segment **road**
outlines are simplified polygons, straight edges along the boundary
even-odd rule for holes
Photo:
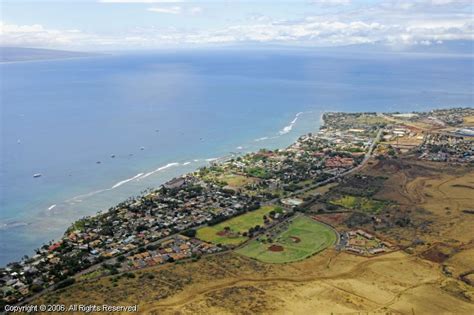
[[[361,169],[368,161],[372,155],[375,148],[377,144],[380,140],[381,134],[382,136],[383,129],[379,129],[376,136],[364,157],[363,161],[357,166],[342,173],[320,182],[311,185],[307,187],[305,187],[290,194],[289,196],[295,196],[308,191],[316,188],[330,183],[339,178],[343,177]]]
[[[362,168],[368,161],[372,155],[375,148],[381,137],[383,130],[379,129],[377,134],[367,152],[364,157],[363,161],[357,166],[353,168],[335,176],[320,182],[314,184],[296,191],[288,195],[290,196],[294,196],[327,184],[332,182],[337,179],[350,174]],[[100,263],[95,264],[84,270],[76,274],[74,278],[97,270],[105,264],[108,263],[114,263],[119,256],[127,256],[131,254],[128,252],[123,254],[106,260]],[[48,292],[50,292],[56,289],[57,285],[53,285],[38,293],[25,299],[16,305],[23,305],[36,299]],[[160,243],[181,233],[175,233],[166,237],[153,242],[147,245]],[[261,203],[264,205],[277,203],[281,198],[277,198]],[[197,229],[206,225],[205,224],[192,228]],[[286,221],[291,218],[288,218],[276,226]],[[339,238],[339,234],[336,231],[336,233]]]

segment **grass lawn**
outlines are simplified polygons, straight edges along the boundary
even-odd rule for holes
[[[294,219],[285,230],[275,236],[270,244],[264,237],[260,237],[250,242],[245,246],[235,251],[249,257],[268,263],[284,263],[296,261],[304,259],[332,245],[336,242],[336,235],[334,231],[325,225],[307,217],[300,216]],[[282,251],[272,251],[268,249],[273,245],[284,247]],[[299,242],[294,240],[299,238]]]
[[[261,167],[251,167],[246,169],[246,173],[250,175],[251,176],[261,178],[267,178],[268,176],[267,170]]]
[[[317,194],[323,195],[328,192],[331,188],[336,186],[339,184],[334,182],[316,188],[311,190],[306,191],[302,196],[304,199],[304,197],[313,196]]]
[[[249,238],[240,235],[230,236],[221,236],[216,234],[224,230],[225,227],[229,227],[231,232],[235,234],[241,233],[248,231],[251,227],[255,227],[257,225],[263,225],[263,215],[267,214],[273,210],[277,212],[282,210],[277,206],[264,206],[254,211],[248,212],[239,216],[230,219],[213,226],[209,226],[198,229],[196,237],[204,241],[216,244],[231,245],[237,245],[247,240]]]
[[[219,180],[226,182],[228,185],[234,187],[239,188],[251,183],[254,183],[256,180],[253,178],[248,177],[240,175],[232,174],[227,174],[220,177],[219,176]]]
[[[356,119],[357,122],[365,124],[379,124],[388,123],[389,121],[382,117],[376,116],[371,116],[373,115],[368,116],[364,115],[362,115]]]
[[[356,210],[360,210],[369,213],[374,214],[378,214],[382,210],[385,205],[386,204],[382,201],[375,200],[363,197],[359,197],[355,196],[346,195],[338,199],[334,200],[329,203],[341,206],[345,208]]]

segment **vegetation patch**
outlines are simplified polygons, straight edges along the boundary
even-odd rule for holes
[[[232,187],[239,188],[243,187],[247,185],[252,184],[256,182],[256,179],[254,178],[249,177],[240,175],[232,174],[227,174],[222,176],[218,179],[223,182]]]
[[[336,199],[330,201],[331,204],[340,206],[348,209],[357,210],[372,214],[379,214],[386,204],[385,202],[372,199],[364,197],[353,196],[349,195],[344,195],[342,198]]]
[[[265,168],[259,167],[251,167],[246,170],[246,173],[251,176],[260,178],[265,179],[270,177],[269,173],[268,172]]]
[[[440,243],[438,243],[433,246],[426,251],[421,254],[422,257],[428,260],[439,263],[442,263],[448,259],[456,253],[457,251],[456,249],[446,244]]]
[[[256,210],[241,215],[212,226],[203,227],[197,230],[196,237],[204,241],[216,244],[231,245],[237,245],[247,240],[248,238],[246,234],[248,230],[258,225],[263,227],[264,221],[263,216],[268,214],[273,211],[277,212],[281,212],[281,208],[276,206],[264,206]]]
[[[321,223],[304,216],[299,216],[286,225],[280,230],[271,231],[267,232],[265,236],[261,236],[251,241],[245,246],[237,250],[237,253],[268,263],[284,263],[296,261],[304,259],[334,244],[336,240],[336,234],[331,228]]]
[[[345,195],[354,195],[364,197],[371,197],[375,195],[381,189],[386,178],[381,176],[372,176],[356,174],[356,175],[345,178],[344,181],[332,190],[333,192]]]

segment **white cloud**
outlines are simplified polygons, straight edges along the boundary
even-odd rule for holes
[[[23,25],[7,24],[0,21],[0,28],[1,44],[8,46],[32,46],[36,47],[47,46],[72,46],[76,44],[79,44],[86,39],[90,41],[97,36],[93,35],[87,35],[78,30],[73,29],[67,30],[48,29],[39,24],[29,25]]]
[[[174,6],[170,7],[151,7],[146,10],[148,11],[157,13],[170,14],[180,14],[182,10],[183,9],[179,6]]]
[[[465,40],[474,41],[474,24],[471,11],[459,4],[463,1],[448,0],[414,0],[415,6],[409,8],[404,5],[408,1],[395,1],[357,8],[350,6],[345,10],[325,14],[321,13],[299,19],[289,20],[275,19],[267,15],[256,15],[238,22],[227,22],[226,26],[218,27],[208,23],[204,26],[190,28],[183,24],[181,27],[141,27],[118,33],[94,34],[86,33],[75,30],[65,30],[49,29],[39,25],[26,25],[0,24],[2,44],[23,46],[78,47],[111,49],[116,48],[156,48],[167,45],[173,45],[237,43],[245,42],[294,44],[316,46],[335,46],[366,43],[385,44],[403,48],[408,45],[429,45],[452,40]],[[147,9],[151,12],[173,14],[199,14],[203,10],[197,6],[157,5]],[[421,1],[437,2],[428,6],[420,6]]]
[[[189,13],[193,15],[197,15],[202,13],[203,9],[200,7],[193,7],[189,9]]]

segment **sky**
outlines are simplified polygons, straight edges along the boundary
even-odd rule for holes
[[[330,47],[363,44],[383,45],[398,50],[414,47],[433,46],[456,41],[466,41],[472,45],[474,38],[474,2],[467,0],[388,0],[384,1],[370,0],[253,0],[219,0],[197,1],[160,0],[0,0],[0,46],[50,48],[89,51],[101,50],[142,49],[156,49],[172,47],[235,45],[276,45],[320,47]]]

